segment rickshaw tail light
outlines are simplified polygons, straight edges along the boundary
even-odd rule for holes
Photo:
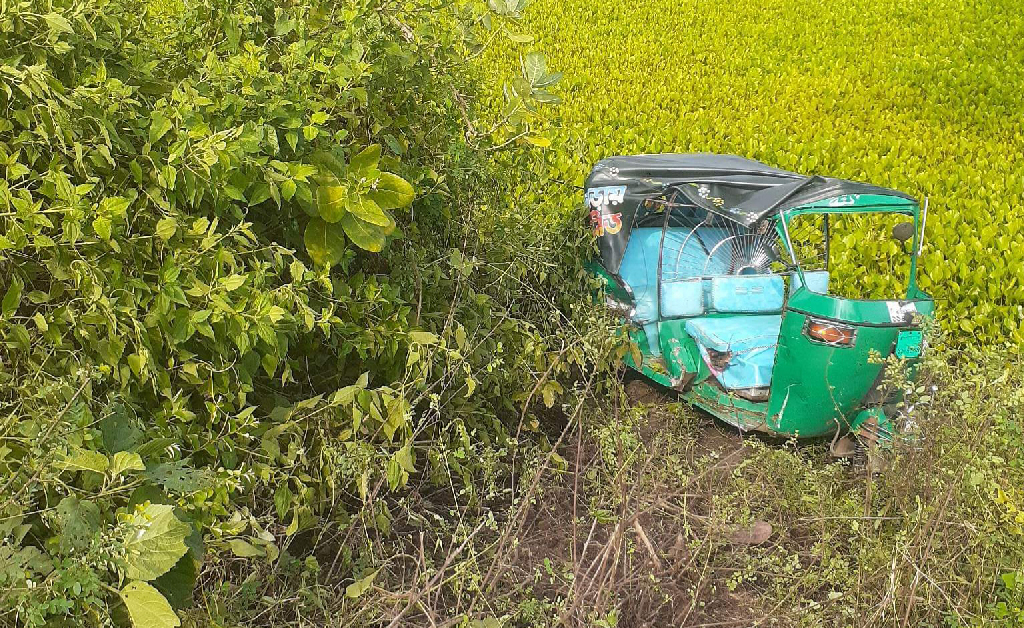
[[[834,346],[852,346],[855,338],[855,328],[824,321],[809,320],[805,328],[805,334],[814,341]]]

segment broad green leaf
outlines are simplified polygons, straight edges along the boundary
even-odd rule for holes
[[[74,30],[70,22],[63,16],[53,11],[42,16],[51,32],[70,34],[74,33]]]
[[[152,580],[169,571],[187,550],[184,540],[191,531],[190,525],[179,520],[174,515],[172,506],[163,504],[150,504],[131,517],[131,530],[124,541],[126,569],[125,574],[129,579],[142,580]]]
[[[516,43],[529,43],[533,41],[534,37],[528,34],[519,34],[505,29],[504,33],[509,40]]]
[[[380,208],[386,210],[403,208],[409,205],[415,197],[415,191],[411,184],[401,177],[392,173],[382,172],[374,189],[368,195]]]
[[[414,343],[425,345],[433,345],[439,342],[438,336],[432,333],[423,331],[410,331],[408,334],[409,340]]]
[[[546,57],[541,53],[536,51],[527,54],[523,62],[523,72],[524,76],[531,85],[535,85],[539,81],[547,74]]]
[[[212,472],[205,468],[193,468],[187,460],[178,460],[155,465],[143,472],[143,476],[152,482],[159,485],[172,492],[186,494],[210,488],[213,483]],[[148,441],[135,450],[143,458],[164,449],[177,441],[164,438]]]
[[[195,549],[191,547],[189,552],[182,556],[172,569],[153,581],[153,585],[164,595],[173,608],[180,609],[186,609],[192,605],[192,596],[198,575],[197,570],[197,561],[193,556]]]
[[[125,451],[121,451],[116,453],[112,456],[110,466],[108,470],[111,476],[115,477],[130,471],[145,471],[146,468],[139,454]]]
[[[533,83],[533,87],[538,88],[542,88],[549,87],[559,82],[563,76],[562,73],[557,72],[553,73],[548,73]]]
[[[396,460],[406,472],[412,473],[416,470],[414,465],[411,447],[408,443],[397,451],[395,455]]]
[[[295,193],[297,185],[293,179],[287,179],[281,183],[280,189],[282,197],[286,200],[291,200]]]
[[[340,224],[331,224],[319,218],[313,218],[306,226],[304,234],[304,242],[306,249],[314,263],[319,266],[331,266],[341,260],[346,248],[345,231]]]
[[[382,227],[388,227],[392,222],[390,218],[382,211],[378,204],[368,198],[357,196],[350,199],[346,206],[349,212],[365,222]]]
[[[357,174],[365,173],[376,168],[381,155],[381,144],[372,144],[364,149],[352,158],[349,165],[352,170]]]
[[[233,291],[241,287],[246,282],[246,275],[234,274],[229,276],[221,278],[218,283],[223,288],[227,291]]]
[[[276,305],[271,306],[267,312],[267,318],[269,318],[271,322],[275,324],[277,323],[286,316],[287,312],[284,308]]]
[[[321,218],[327,222],[332,223],[336,223],[345,215],[348,202],[348,190],[344,185],[338,184],[330,184],[328,185],[322,185],[317,188],[317,210]]]
[[[55,510],[57,525],[60,533],[57,540],[62,552],[68,553],[84,550],[88,548],[93,538],[99,536],[102,529],[101,525],[102,517],[98,507],[93,501],[81,500],[72,496],[63,498],[58,504]]]
[[[561,98],[544,90],[533,90],[532,97],[539,102],[547,104],[557,104],[561,102]]]
[[[349,213],[344,215],[340,223],[339,223],[344,229],[345,234],[359,247],[370,252],[377,252],[381,251],[386,240],[386,230],[379,226],[371,224],[357,218],[353,214]]]
[[[166,217],[158,221],[155,232],[156,236],[165,241],[169,240],[175,233],[177,229],[177,223],[175,219],[170,217]]]
[[[254,186],[249,196],[248,200],[249,206],[254,206],[263,202],[272,197],[273,192],[273,188],[265,182],[260,182]]]
[[[120,592],[120,596],[126,607],[134,628],[177,628],[180,624],[180,620],[167,600],[156,588],[144,582],[135,581],[128,584]]]
[[[154,144],[158,141],[172,128],[172,124],[170,120],[160,112],[156,111],[151,115],[149,133],[149,143]]]
[[[266,353],[261,358],[261,365],[268,376],[272,377],[276,372],[279,365],[279,361],[278,357],[270,353]]]
[[[548,381],[541,389],[543,400],[546,407],[550,408],[554,406],[556,393],[563,393],[561,385],[554,381]]]
[[[404,486],[408,480],[408,474],[393,456],[388,463],[386,471],[386,478],[388,482],[389,489],[393,491],[400,487]]]
[[[229,546],[233,554],[236,556],[244,558],[251,557],[262,557],[266,555],[264,551],[241,539],[231,539],[229,542]]]
[[[3,298],[0,308],[3,318],[8,318],[15,313],[20,304],[23,290],[23,284],[20,279],[14,277]]]
[[[282,482],[274,492],[274,504],[278,519],[283,521],[291,506],[293,494],[289,487],[287,482]]]
[[[278,37],[282,37],[293,31],[296,25],[296,20],[288,18],[286,13],[282,13],[275,23],[275,35]]]
[[[111,221],[109,217],[101,216],[94,220],[92,224],[94,231],[97,235],[99,237],[104,240],[109,240],[111,236],[112,230]]]
[[[100,203],[99,210],[102,214],[120,216],[124,215],[127,209],[131,205],[131,200],[127,198],[119,196],[105,197]]]
[[[135,451],[136,446],[143,440],[143,433],[132,420],[131,413],[122,404],[114,404],[103,410],[105,415],[99,422],[99,429],[101,430],[104,450],[108,452]],[[132,362],[130,355],[127,361]]]
[[[374,580],[378,572],[374,571],[368,575],[348,585],[345,592],[346,597],[354,599],[359,597],[371,588]]]
[[[109,468],[109,462],[106,456],[98,452],[79,448],[75,450],[67,457],[58,463],[61,468],[65,470],[78,471],[90,471],[103,474]]]

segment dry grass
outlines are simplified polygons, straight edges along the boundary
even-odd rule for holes
[[[919,391],[914,416],[926,438],[898,444],[885,458],[887,471],[872,476],[863,464],[834,461],[827,456],[827,443],[797,445],[738,435],[705,415],[634,384],[606,395],[581,386],[577,403],[547,422],[549,447],[520,451],[517,478],[500,474],[487,497],[469,501],[457,485],[423,483],[400,500],[373,496],[379,503],[310,545],[321,566],[319,573],[277,567],[274,574],[251,574],[232,596],[214,595],[228,615],[233,603],[266,606],[235,621],[245,625],[474,626],[692,626],[933,626],[1016,625],[995,607],[1000,600],[1012,611],[1017,594],[1001,585],[1000,575],[1024,562],[1024,536],[1012,521],[1024,473],[1015,455],[1021,445],[1020,411],[1024,406],[1023,370],[991,360],[972,363],[961,355],[957,366],[943,353],[933,361]],[[379,572],[371,589],[356,599],[345,596],[351,578],[341,578],[328,564],[345,551]],[[383,530],[371,513],[388,507],[392,524]],[[999,504],[997,488],[1012,501]]]

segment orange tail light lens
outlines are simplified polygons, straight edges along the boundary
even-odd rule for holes
[[[854,342],[856,333],[855,328],[836,324],[831,322],[810,319],[806,325],[804,331],[807,336],[814,341],[833,346],[852,346]]]

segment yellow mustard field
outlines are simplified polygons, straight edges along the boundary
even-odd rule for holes
[[[533,48],[545,52],[550,70],[565,73],[555,91],[562,99],[555,127],[544,131],[552,142],[547,157],[565,182],[579,186],[595,161],[616,154],[672,152],[734,153],[798,172],[861,180],[906,191],[931,202],[919,282],[936,297],[944,323],[966,341],[1024,343],[1024,219],[1021,207],[1024,178],[1024,14],[1012,1],[978,2],[951,0],[925,3],[908,0],[770,0],[759,2],[644,0],[538,0],[525,11]],[[891,243],[865,239],[846,243],[883,256]],[[568,186],[558,204],[566,211],[582,194]],[[495,51],[496,67],[508,68],[511,52]],[[883,278],[864,277],[869,286]]]

